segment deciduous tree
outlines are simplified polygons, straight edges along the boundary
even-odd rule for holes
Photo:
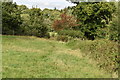
[[[115,12],[116,8],[113,2],[108,2],[110,3],[106,2],[82,2],[78,4],[77,5],[74,9],[74,13],[72,14],[76,15],[78,20],[80,20],[80,25],[81,23],[80,27],[81,31],[85,33],[85,36],[89,39],[93,40],[97,37],[99,37],[98,30],[98,29],[102,29],[104,30],[103,28],[107,29],[106,28],[108,27],[109,23],[112,19],[112,14]],[[106,32],[104,36],[103,34],[102,37],[107,36],[107,34]]]

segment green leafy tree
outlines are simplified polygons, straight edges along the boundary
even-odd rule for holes
[[[119,3],[117,2],[115,2],[116,8],[117,6],[116,11],[113,15],[113,16],[110,26],[110,33],[109,31],[110,35],[109,38],[110,36],[110,40],[117,41],[119,40],[119,32],[118,34],[119,30],[118,32],[119,27],[118,23],[119,25],[119,21],[118,21],[120,13],[119,12]]]
[[[44,22],[49,29],[49,31],[54,31],[52,27],[52,25],[55,19],[56,20],[60,19],[60,14],[61,14],[60,10],[54,9],[55,10],[45,8],[42,12],[43,14]]]
[[[36,36],[40,37],[44,37],[46,34],[48,30],[47,26],[45,25],[43,21],[44,21],[42,11],[38,8],[34,8],[30,9],[29,17],[30,16],[28,23],[29,26],[26,28],[28,29],[27,34]]]
[[[2,8],[2,1],[0,1],[0,34],[2,34],[2,10],[1,12]]]
[[[119,32],[120,31],[120,25],[119,25],[119,22],[120,22],[120,1],[118,1],[118,40],[120,40],[120,32]],[[120,42],[120,41],[119,41]]]
[[[21,19],[20,14],[18,10],[17,4],[16,3],[8,2],[3,2],[2,5],[2,27],[3,25],[2,30],[2,34],[14,34],[15,35],[20,34],[20,26],[22,22]]]
[[[18,9],[21,15],[22,14],[26,14],[28,10],[27,6],[25,5],[18,5]]]
[[[115,3],[109,2],[111,3],[105,2],[82,2],[78,4],[77,5],[74,9],[74,13],[73,14],[77,16],[78,21],[80,21],[79,25],[80,23],[81,25],[80,24],[79,28],[83,33],[85,33],[85,36],[89,39],[93,40],[97,37],[101,37],[104,38],[109,34],[106,32],[104,32],[104,30],[108,30],[108,27],[109,23],[112,19],[112,15],[116,9],[115,5],[113,4]]]

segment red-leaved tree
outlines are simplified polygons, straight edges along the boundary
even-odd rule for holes
[[[57,30],[69,29],[73,27],[78,25],[77,22],[77,21],[74,16],[69,16],[65,13],[64,13],[60,15],[61,19],[59,20],[55,20],[53,24],[53,29],[59,31]]]

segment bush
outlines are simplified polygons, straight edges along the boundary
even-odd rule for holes
[[[57,37],[57,41],[69,42],[68,41],[68,37],[66,36],[60,35]]]
[[[79,38],[83,39],[84,37],[84,33],[80,32],[82,31],[74,30],[62,30],[58,32],[58,34],[68,36],[75,38]]]
[[[118,46],[120,46],[116,43],[108,40],[93,40],[95,41],[87,40],[84,41],[80,40],[73,40],[75,41],[71,41],[66,45],[68,46],[72,48],[72,49],[76,49],[78,48],[84,53],[83,56],[89,55],[88,56],[96,61],[97,61],[97,63],[99,67],[104,69],[108,71],[109,72],[114,73],[112,72],[117,72],[118,70],[119,65],[120,61],[120,59],[118,59],[118,53],[119,55],[118,50]]]
[[[38,32],[37,34],[39,34],[37,36],[41,37],[45,37],[48,31],[48,28],[47,27],[43,25],[43,26],[37,28]]]
[[[46,33],[45,36],[45,38],[49,39],[50,37],[49,33]]]
[[[55,32],[48,32],[51,38],[52,37],[57,37],[58,34]]]
[[[65,13],[64,13],[60,15],[61,19],[59,20],[55,20],[53,24],[53,29],[57,31],[61,30],[68,29],[70,28],[78,25],[77,22],[77,21],[74,16],[70,16]]]

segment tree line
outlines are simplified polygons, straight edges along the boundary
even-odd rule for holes
[[[118,41],[118,16],[119,12],[117,5],[118,7],[118,3],[116,2],[82,2],[76,3],[75,2],[76,6],[64,8],[64,9],[59,10],[55,8],[56,9],[50,9],[44,8],[46,9],[42,10],[39,8],[32,7],[31,9],[27,8],[27,6],[23,5],[17,5],[16,3],[10,2],[2,2],[2,34],[5,35],[25,35],[30,36],[45,37],[50,38],[49,32],[54,32],[58,34],[60,36],[75,38],[86,39],[90,40],[101,39],[107,39],[115,41]]]

